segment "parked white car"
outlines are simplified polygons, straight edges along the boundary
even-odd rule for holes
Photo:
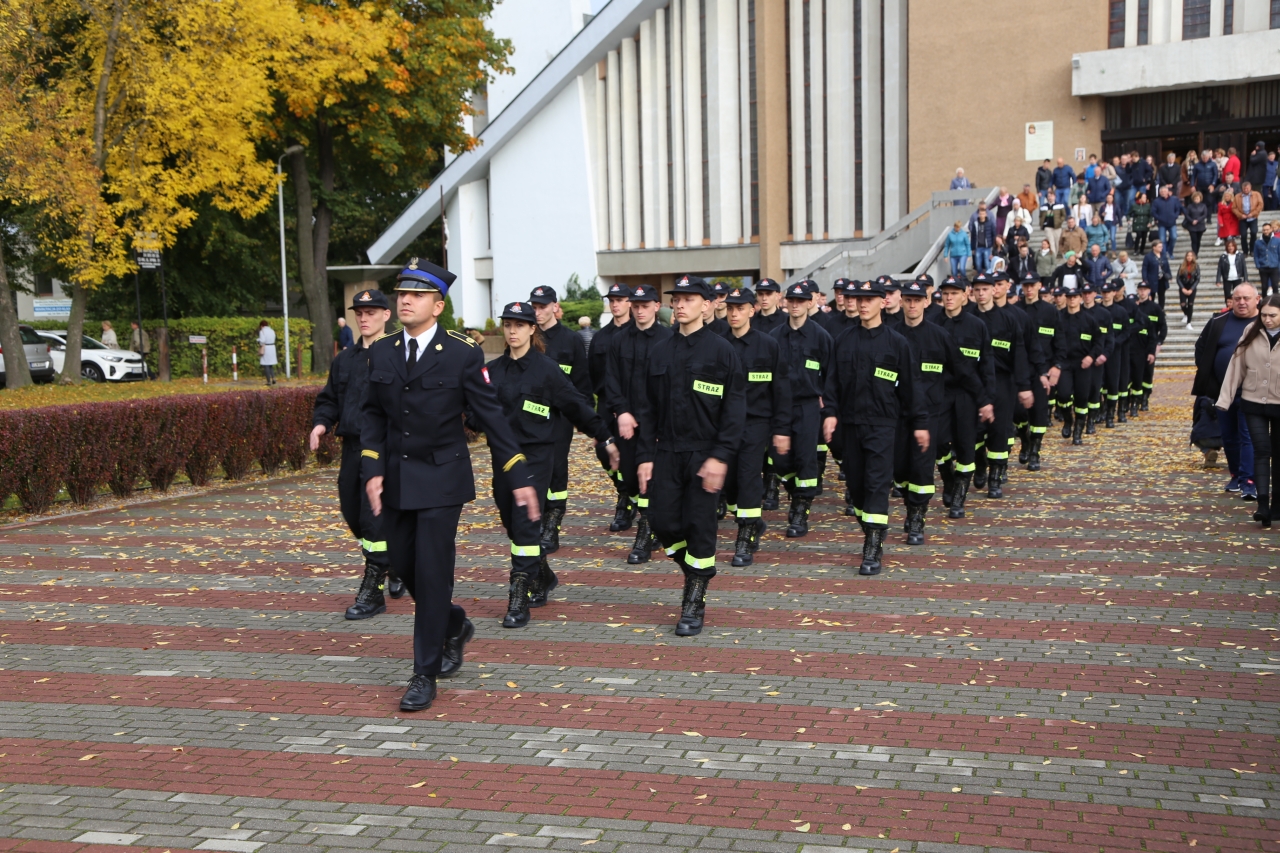
[[[111,348],[88,336],[82,336],[81,355],[81,377],[96,382],[141,380],[145,378],[145,370],[141,356],[131,351]],[[39,335],[48,341],[55,371],[61,375],[65,361],[66,331],[38,331]]]

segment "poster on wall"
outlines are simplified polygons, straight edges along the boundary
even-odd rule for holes
[[[1043,121],[1041,122],[1028,122],[1025,126],[1025,160],[1030,161],[1040,161],[1053,158],[1053,121]]]

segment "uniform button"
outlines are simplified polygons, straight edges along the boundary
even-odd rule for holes
[[[407,392],[410,390],[409,387],[410,386],[405,386],[403,390]]]
[[[401,456],[403,459],[407,459],[408,458],[407,454],[405,454]]]
[[[404,434],[405,437],[407,437],[409,436],[409,432],[407,431],[405,431]]]

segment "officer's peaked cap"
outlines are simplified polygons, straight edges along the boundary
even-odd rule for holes
[[[446,295],[449,288],[456,279],[456,275],[443,268],[432,263],[415,257],[409,263],[397,276],[395,291],[414,291],[439,292],[442,296]]]

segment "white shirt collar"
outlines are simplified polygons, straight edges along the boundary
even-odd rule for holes
[[[402,330],[405,346],[405,356],[407,362],[409,355],[409,341],[416,340],[418,344],[418,356],[420,359],[425,352],[427,347],[433,339],[439,324],[435,323],[428,329],[417,336],[413,336],[408,333],[407,329]]]

